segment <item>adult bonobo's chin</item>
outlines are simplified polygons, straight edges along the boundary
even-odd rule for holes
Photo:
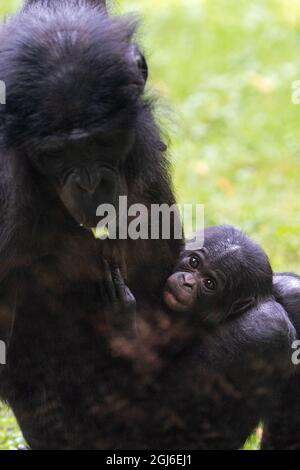
[[[171,310],[182,312],[192,312],[197,320],[211,325],[215,325],[234,315],[240,314],[264,299],[272,296],[272,285],[273,279],[272,270],[267,256],[261,247],[239,230],[233,227],[224,225],[211,227],[204,231],[204,244],[202,248],[196,251],[190,250],[188,243],[177,265],[173,274],[168,278],[164,292],[164,301]]]
[[[25,154],[33,168],[40,176],[40,183],[56,193],[68,211],[77,222],[88,227],[96,226],[96,209],[101,204],[116,204],[119,196],[127,193],[126,167],[131,167],[132,150],[136,140],[137,128],[145,111],[145,104],[142,97],[147,77],[147,63],[133,40],[135,25],[134,20],[108,17],[100,2],[78,2],[51,2],[55,9],[43,8],[43,2],[31,2],[19,19],[8,22],[2,34],[6,43],[1,49],[0,69],[1,79],[5,82],[7,94],[6,100],[4,136],[5,144]],[[73,3],[76,14],[69,10]],[[59,13],[55,11],[59,3]]]

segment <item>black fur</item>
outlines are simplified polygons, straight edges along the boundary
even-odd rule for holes
[[[261,247],[239,230],[230,226],[225,225],[211,227],[204,230],[204,244],[202,248],[197,250],[191,250],[189,243],[176,265],[174,274],[168,279],[164,295],[171,309],[189,312],[195,322],[212,326],[245,312],[266,299],[272,297],[273,279],[273,273],[267,256]]]
[[[275,389],[273,401],[274,404],[270,411],[265,418],[265,425],[262,448],[269,450],[300,450],[300,402],[299,398],[300,388],[300,365],[295,365],[294,373],[284,384],[282,390]],[[277,301],[283,306],[296,329],[298,341],[300,338],[300,276],[293,273],[277,273],[274,277],[274,295]]]
[[[99,2],[73,0],[28,2],[21,13],[8,20],[0,31],[0,79],[7,83],[7,105],[0,107],[0,269],[0,337],[8,342],[7,366],[1,367],[0,395],[10,404],[31,449],[149,449],[236,448],[241,446],[268,404],[270,392],[290,370],[290,345],[294,335],[294,330],[282,307],[270,299],[248,313],[216,329],[213,334],[195,330],[187,318],[162,311],[160,303],[164,284],[179,256],[181,242],[176,240],[128,241],[122,246],[128,270],[128,283],[137,300],[139,331],[143,341],[134,342],[110,333],[101,291],[103,276],[103,247],[79,221],[90,228],[97,203],[113,201],[121,194],[128,194],[129,203],[174,203],[164,145],[154,119],[152,107],[144,94],[146,75],[144,61],[137,58],[136,45],[132,42],[134,21],[122,18],[108,18]]]
[[[29,2],[22,12],[11,18],[1,28],[0,62],[1,78],[7,86],[7,104],[0,108],[1,139],[0,144],[0,214],[2,219],[0,238],[1,270],[0,337],[8,342],[7,366],[1,368],[1,396],[13,407],[22,430],[32,448],[57,448],[107,447],[106,438],[98,436],[101,395],[111,387],[105,375],[116,366],[107,346],[108,336],[100,286],[103,278],[102,257],[103,245],[95,240],[91,232],[80,226],[78,222],[92,224],[97,204],[112,201],[119,195],[128,194],[129,202],[174,204],[164,146],[153,116],[152,105],[144,96],[145,78],[145,62],[138,60],[136,44],[132,42],[136,22],[127,18],[110,18],[94,2],[77,1]],[[178,255],[181,241],[157,241],[123,243],[128,271],[128,280],[138,299],[141,292],[145,303],[157,302],[158,295]],[[87,436],[84,423],[90,419],[91,425]],[[145,279],[152,280],[147,291]],[[158,260],[162,269],[157,273]]]

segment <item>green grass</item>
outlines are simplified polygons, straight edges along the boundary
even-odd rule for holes
[[[17,449],[20,445],[24,445],[25,443],[19,429],[13,416],[11,412],[6,406],[2,405],[0,408],[0,450],[13,450]]]
[[[300,207],[298,194],[300,179],[300,142],[299,125],[300,105],[291,104],[291,83],[300,78],[300,2],[296,0],[195,0],[123,0],[119,2],[118,11],[137,11],[143,19],[140,37],[144,43],[150,65],[152,86],[160,98],[160,117],[170,130],[171,147],[170,152],[173,163],[174,180],[179,202],[205,203],[206,224],[230,223],[240,226],[261,243],[269,254],[275,270],[300,270],[299,234],[300,230]],[[12,419],[1,413],[0,448],[14,447],[16,432]],[[6,13],[19,2],[1,0],[0,15]],[[257,448],[260,438],[255,435],[248,441],[246,448]]]

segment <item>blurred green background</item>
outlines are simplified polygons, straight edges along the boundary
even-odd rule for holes
[[[139,13],[142,20],[140,35],[150,64],[151,85],[159,99],[159,117],[167,128],[172,144],[170,151],[173,164],[174,182],[179,202],[205,203],[206,224],[230,223],[238,225],[259,241],[269,254],[275,270],[300,270],[299,234],[300,230],[300,202],[298,197],[300,178],[300,149],[299,126],[300,106],[292,103],[292,83],[300,78],[300,0],[123,0],[114,3],[113,10],[117,12],[132,11]],[[9,411],[0,407],[0,449],[15,448],[22,440]],[[14,10],[20,2],[16,0],[1,0],[0,18]],[[249,440],[246,448],[257,448],[260,431]]]

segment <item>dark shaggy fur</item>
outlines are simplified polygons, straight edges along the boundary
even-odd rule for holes
[[[204,324],[212,328],[216,325],[243,313],[272,297],[273,279],[273,273],[267,256],[263,249],[243,232],[236,228],[228,225],[220,225],[204,229],[204,245],[199,249],[191,249],[188,242],[185,250],[181,255],[173,273],[167,281],[164,294],[165,301],[171,309],[191,314],[191,320],[199,325]]]
[[[300,450],[300,402],[299,398],[300,386],[300,365],[295,366],[295,372],[284,384],[282,390],[275,389],[272,402],[273,406],[265,418],[265,425],[262,448],[269,450]],[[274,277],[274,295],[276,299],[285,309],[288,313],[290,319],[296,329],[297,339],[300,340],[300,276],[293,273],[277,273]]]
[[[112,337],[107,322],[100,288],[103,279],[102,246],[78,222],[90,222],[97,202],[113,201],[119,194],[128,194],[129,203],[174,203],[163,144],[149,103],[143,93],[144,84],[140,61],[133,60],[132,38],[134,27],[131,20],[106,17],[101,2],[72,0],[44,1],[28,1],[23,11],[9,20],[0,30],[0,78],[7,83],[7,105],[0,107],[0,260],[0,337],[8,342],[7,365],[1,368],[0,385],[1,397],[11,405],[26,439],[32,449],[236,448],[240,446],[256,423],[277,380],[290,370],[289,351],[294,332],[282,308],[271,301],[211,335],[195,331],[186,319],[160,310],[160,298],[164,283],[178,257],[181,243],[175,240],[140,241],[124,243],[129,285],[137,299],[139,327],[142,340],[137,344],[117,335]]]

